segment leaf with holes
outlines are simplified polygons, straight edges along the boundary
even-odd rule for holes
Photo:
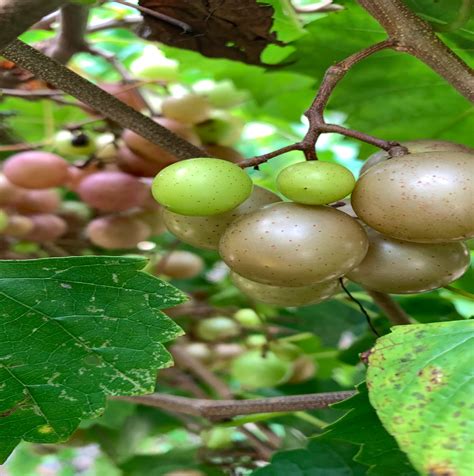
[[[145,394],[154,390],[157,369],[170,366],[173,361],[162,344],[182,334],[181,329],[160,310],[183,302],[184,296],[173,287],[141,271],[147,261],[139,258],[99,257],[71,257],[16,261],[0,261],[0,461],[4,460],[21,439],[33,442],[48,443],[66,440],[83,419],[98,416],[104,409],[107,396]]]
[[[370,400],[386,429],[394,436],[402,450],[406,452],[414,467],[423,475],[468,476],[472,475],[474,422],[472,416],[474,389],[473,353],[474,321],[457,321],[394,327],[391,333],[379,339],[370,356],[367,378]]]

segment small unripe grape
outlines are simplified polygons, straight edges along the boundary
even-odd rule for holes
[[[418,293],[432,290],[446,285],[462,276],[469,266],[470,256],[467,246],[462,242],[426,244],[403,241],[387,237],[371,229],[367,230],[369,240],[369,250],[363,261],[346,275],[351,280],[369,289],[385,293],[402,294]]]
[[[2,174],[0,174],[0,206],[3,206],[11,204],[17,199],[22,190],[13,184]]]
[[[362,221],[381,233],[401,240],[425,243],[438,243],[464,240],[474,236],[473,196],[474,192],[474,155],[462,152],[435,152],[412,154],[391,159],[372,167],[360,177],[352,194],[351,200],[355,212]]]
[[[115,161],[117,156],[118,148],[115,142],[115,136],[110,133],[105,133],[98,136],[95,141],[96,142],[97,150],[95,156],[100,162],[104,162],[109,163]]]
[[[272,387],[285,383],[291,377],[292,366],[290,362],[280,359],[272,352],[266,352],[264,355],[261,350],[253,350],[245,353],[235,359],[231,367],[231,372],[232,378],[238,381],[242,387],[252,390],[253,389]]]
[[[94,219],[89,224],[86,229],[86,235],[92,243],[99,247],[106,249],[122,249],[135,248],[138,243],[147,239],[150,234],[150,229],[145,223],[137,219],[127,216],[107,216]]]
[[[243,155],[238,151],[234,148],[222,145],[214,144],[208,144],[202,147],[211,157],[215,157],[219,159],[226,160],[233,163],[237,163],[245,159]]]
[[[4,174],[9,181],[19,187],[30,189],[42,189],[64,185],[68,177],[68,163],[63,159],[57,155],[51,153],[38,151],[28,151],[15,154],[5,161],[3,169]]]
[[[288,198],[295,202],[310,205],[322,205],[337,201],[347,196],[353,190],[355,183],[355,179],[351,172],[346,168],[340,165],[332,163],[319,161],[306,161],[291,165],[282,170],[277,178],[277,186],[279,191]]]
[[[250,280],[274,286],[293,287],[300,287],[341,277],[361,262],[367,251],[368,240],[365,232],[358,222],[344,213],[330,207],[318,206],[307,206],[294,203],[279,202],[242,217],[230,224],[220,240],[219,251],[225,263],[236,273]]]
[[[121,170],[129,174],[140,177],[153,177],[167,165],[157,162],[148,160],[143,158],[124,145],[118,149],[116,158],[117,164]]]
[[[82,155],[87,156],[93,154],[97,148],[95,140],[87,134],[80,132],[72,132],[68,130],[63,130],[56,134],[53,141],[53,145],[57,153],[65,156],[74,155]]]
[[[128,148],[143,158],[164,165],[168,165],[180,160],[176,157],[161,146],[154,144],[131,130],[125,130],[122,135],[122,138]],[[170,118],[158,117],[154,121],[192,144],[199,146],[201,141],[197,135],[188,124],[183,124]]]
[[[247,91],[241,91],[237,90],[233,82],[229,80],[218,81],[218,82],[211,80],[201,80],[193,85],[193,89],[196,93],[206,97],[208,101],[213,107],[220,108],[228,108],[233,107],[243,102],[247,99],[248,95]]]
[[[222,235],[228,226],[239,217],[257,210],[268,204],[279,202],[280,198],[272,192],[257,186],[254,186],[250,197],[237,207],[226,213],[216,215],[200,217],[192,216],[187,216],[175,213],[168,210],[163,210],[163,218],[167,228],[172,233],[178,238],[184,242],[199,248],[210,249],[217,249]]]
[[[54,241],[66,233],[67,229],[67,224],[63,219],[55,215],[49,214],[38,214],[29,216],[33,223],[33,230],[23,238],[26,240],[36,242],[45,242]]]
[[[194,253],[187,251],[173,251],[165,255],[157,262],[156,273],[165,275],[174,279],[187,279],[194,278],[202,272],[204,268],[204,262],[200,256]]]
[[[405,146],[410,154],[415,154],[429,152],[437,152],[456,151],[470,153],[474,153],[474,149],[464,145],[446,141],[434,140],[417,140],[413,141],[409,141],[401,143],[402,146]],[[388,159],[390,154],[385,150],[381,150],[368,157],[362,168],[361,167],[360,176],[370,168],[375,165]]]
[[[214,215],[226,212],[238,206],[248,198],[252,191],[252,182],[249,176],[239,167],[224,160],[209,158],[196,158],[178,162],[167,167],[160,172],[153,181],[152,192],[155,200],[173,212],[190,216],[199,216]]]
[[[231,146],[237,142],[242,134],[243,126],[244,125],[241,119],[230,114],[224,111],[214,111],[208,119],[195,125],[194,128],[200,139],[205,144],[217,144],[225,146]]]
[[[227,339],[231,337],[234,337],[240,334],[240,330],[238,324],[233,319],[223,316],[216,316],[199,321],[195,329],[196,335],[201,339],[207,341],[214,341]]]
[[[233,439],[234,429],[226,427],[214,427],[213,429],[207,430],[202,431],[200,436],[205,446],[213,450],[230,448],[233,444]]]
[[[132,62],[130,68],[133,75],[142,80],[163,81],[174,81],[178,79],[178,75],[179,63],[175,60],[166,58],[160,50],[154,46],[148,45],[140,56]]]
[[[163,100],[161,107],[163,116],[187,124],[195,124],[206,120],[209,116],[211,111],[209,103],[204,97],[194,94],[187,94],[180,97],[169,97]]]
[[[55,189],[47,189],[43,190],[24,190],[19,194],[13,203],[13,207],[21,214],[52,213],[58,210],[61,202],[61,198],[59,192]]]
[[[6,228],[2,229],[2,234],[17,238],[23,237],[29,234],[34,228],[34,224],[31,218],[25,216],[19,215],[12,215],[8,217],[8,222]]]
[[[96,173],[88,176],[80,182],[77,191],[82,200],[89,205],[103,211],[111,212],[114,211],[122,211],[142,205],[146,199],[148,194],[147,187],[136,178],[123,172],[106,171]]]
[[[84,203],[79,201],[73,200],[68,200],[62,202],[57,213],[67,220],[69,218],[77,222],[83,223],[89,221],[92,216],[92,212],[90,208]]]
[[[228,360],[233,359],[244,352],[244,347],[237,343],[219,343],[214,346],[214,354],[218,360]]]
[[[319,303],[330,298],[339,292],[339,282],[335,280],[305,286],[295,287],[275,286],[259,283],[245,278],[235,273],[231,273],[231,278],[234,285],[242,291],[247,296],[257,301],[272,305],[284,307],[300,307]]]
[[[246,346],[250,348],[256,348],[260,349],[267,345],[268,341],[267,337],[265,335],[261,334],[254,334],[248,336],[245,341]]]
[[[258,328],[262,326],[262,321],[257,313],[253,309],[249,308],[239,309],[233,316],[233,317],[242,327],[252,329]]]
[[[295,384],[304,382],[310,379],[314,378],[317,370],[316,364],[312,358],[306,355],[303,355],[293,362],[293,369],[291,377],[289,380],[289,383]]]
[[[204,343],[200,342],[193,342],[188,344],[184,346],[185,351],[191,356],[199,361],[207,363],[211,361],[213,357],[213,353],[208,345]]]

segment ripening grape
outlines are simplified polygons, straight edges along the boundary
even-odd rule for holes
[[[168,165],[177,161],[177,157],[158,145],[154,144],[131,130],[125,130],[122,135],[122,138],[128,148],[129,148],[138,155],[147,160],[153,161],[164,165]],[[200,145],[199,138],[188,124],[183,124],[170,118],[160,117],[153,120],[185,140],[195,145]]]
[[[110,163],[116,160],[118,149],[118,147],[115,142],[115,136],[110,133],[105,133],[96,137],[95,142],[96,142],[97,150],[95,154],[96,159],[98,159],[99,163]]]
[[[192,342],[185,345],[184,348],[187,354],[198,360],[202,362],[207,363],[211,361],[213,357],[213,353],[208,344],[200,342]]]
[[[359,218],[371,227],[383,234],[402,240],[426,243],[438,243],[464,240],[474,236],[474,218],[473,207],[474,185],[474,155],[462,152],[433,152],[429,153],[412,154],[388,160],[370,168],[365,174],[360,177],[352,194],[352,205]]]
[[[122,211],[142,205],[146,199],[148,194],[148,190],[145,184],[141,183],[137,178],[122,172],[108,171],[93,174],[80,181],[77,191],[82,200],[87,204],[100,210],[109,212],[116,211]]]
[[[128,216],[120,216],[108,216],[96,218],[89,223],[86,229],[86,235],[92,243],[99,247],[106,249],[123,249],[134,248],[138,243],[147,239],[150,234],[150,230],[147,224],[135,218]]]
[[[59,186],[64,184],[68,177],[68,163],[63,159],[57,155],[47,152],[35,151],[19,152],[10,157],[4,162],[3,173],[10,182],[19,187],[30,189],[41,189]]]
[[[152,191],[154,198],[161,204],[173,212],[190,216],[199,216],[214,215],[226,212],[238,206],[248,198],[252,191],[252,182],[250,178],[241,168],[236,165],[220,159],[206,158],[196,158],[179,162],[171,165],[159,172],[153,182]]]
[[[65,185],[70,189],[77,192],[77,188],[82,180],[91,175],[104,170],[101,164],[97,162],[92,162],[84,167],[76,165],[69,166],[68,171],[68,177],[67,181]],[[107,170],[114,170],[115,165],[107,165]]]
[[[284,307],[296,307],[305,306],[321,302],[330,298],[340,290],[338,280],[333,280],[305,286],[293,287],[268,285],[249,280],[233,272],[231,275],[232,282],[246,295],[251,298],[267,304]]]
[[[355,179],[351,172],[346,168],[340,165],[333,163],[318,161],[307,161],[294,164],[287,167],[280,172],[277,178],[277,186],[279,191],[288,198],[294,202],[311,205],[322,205],[337,201],[347,196],[353,190],[355,183]]]
[[[156,210],[152,209],[151,210],[145,209],[141,209],[130,213],[130,217],[131,216],[144,222],[150,227],[150,236],[157,236],[162,234],[166,232],[167,230],[161,211],[161,209]]]
[[[253,309],[249,308],[242,308],[234,313],[233,317],[242,327],[252,329],[258,328],[262,326],[262,321],[257,313]]]
[[[237,90],[233,82],[229,80],[215,81],[206,79],[196,82],[192,87],[194,92],[203,96],[205,96],[208,101],[213,107],[226,109],[227,108],[233,107],[245,101],[248,97],[248,92]]]
[[[269,351],[264,353],[260,350],[251,350],[237,357],[232,364],[231,369],[231,374],[232,378],[239,382],[241,386],[247,389],[254,389],[272,387],[285,383],[290,378],[292,370],[292,366],[290,362],[279,358],[273,352]]]
[[[410,154],[415,154],[429,152],[437,152],[456,151],[470,153],[474,153],[474,149],[467,146],[447,141],[433,140],[417,140],[413,141],[402,142],[401,145],[405,146]],[[360,176],[373,166],[383,161],[387,160],[389,156],[388,152],[384,150],[381,150],[368,157],[361,170]]]
[[[470,256],[467,246],[461,242],[425,244],[402,241],[385,236],[373,230],[367,230],[369,241],[369,250],[363,261],[346,275],[351,280],[369,289],[385,293],[402,294],[419,293],[435,289],[446,285],[462,276],[469,266]]]
[[[206,341],[214,341],[227,339],[231,337],[234,337],[240,334],[240,330],[238,324],[233,319],[223,316],[210,317],[212,318],[203,319],[198,322],[194,331],[199,338]]]
[[[2,174],[0,174],[0,206],[8,205],[14,202],[18,197],[22,191],[22,190],[13,184]]]
[[[237,343],[233,342],[224,342],[220,343],[214,344],[213,351],[218,362],[225,361],[233,359],[242,354],[246,350],[243,346]],[[227,362],[225,362],[223,366],[227,367]]]
[[[216,144],[224,146],[231,146],[237,142],[242,134],[243,126],[244,125],[241,119],[230,114],[224,111],[214,111],[208,119],[195,125],[194,128],[200,139],[205,144]]]
[[[95,140],[88,135],[82,132],[72,132],[68,130],[62,130],[55,135],[53,142],[53,144],[55,151],[64,156],[75,155],[82,155],[87,156],[96,152],[97,148]]]
[[[195,124],[206,120],[209,116],[211,112],[210,105],[205,97],[195,94],[187,94],[180,97],[168,97],[163,100],[161,107],[162,114],[167,118],[172,119],[187,124]]]
[[[179,63],[175,60],[167,58],[158,48],[153,45],[147,45],[140,56],[131,63],[130,68],[133,75],[142,80],[163,81],[175,81],[178,77]]]
[[[59,193],[56,189],[47,189],[43,190],[24,190],[19,193],[12,205],[20,214],[33,214],[54,213],[59,208],[61,201],[61,197]]]
[[[29,217],[33,223],[33,230],[23,238],[26,240],[36,242],[45,242],[54,241],[66,233],[67,229],[67,223],[61,218],[52,214],[36,214]]]
[[[19,215],[12,215],[8,217],[8,222],[6,227],[2,230],[2,234],[17,238],[21,238],[29,234],[34,228],[34,224],[31,218],[25,216]]]
[[[167,165],[145,159],[131,150],[127,146],[123,145],[117,151],[116,159],[118,167],[123,171],[129,174],[140,177],[153,177]]]
[[[69,200],[61,202],[58,214],[67,220],[69,218],[73,219],[78,222],[84,223],[89,221],[91,219],[92,213],[91,209],[84,203],[76,200]]]
[[[180,251],[173,251],[165,255],[158,261],[155,272],[159,274],[163,274],[174,279],[189,279],[197,276],[204,270],[204,262],[200,256],[191,252],[178,250]]]
[[[293,287],[304,286],[337,278],[345,274],[361,262],[367,251],[368,241],[366,234],[358,222],[344,213],[330,207],[318,206],[307,206],[294,203],[281,202],[266,206],[262,209],[242,217],[230,224],[220,240],[219,251],[222,258],[233,271],[250,280],[272,285]]]
[[[229,224],[239,217],[257,210],[271,203],[279,202],[280,198],[272,192],[257,186],[255,186],[249,198],[236,208],[226,213],[210,216],[198,217],[181,215],[165,209],[163,212],[163,218],[168,230],[181,240],[198,248],[211,249],[217,249],[219,244],[219,240]]]

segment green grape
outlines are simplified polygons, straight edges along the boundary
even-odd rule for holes
[[[214,215],[226,212],[238,206],[248,198],[252,191],[252,182],[249,176],[238,166],[224,160],[211,158],[196,158],[179,162],[171,165],[162,170],[155,178],[152,185],[152,192],[156,201],[175,213],[191,216],[199,216]]]
[[[233,317],[242,327],[246,328],[253,329],[261,327],[262,322],[259,316],[253,309],[249,308],[244,308],[237,311],[233,316]]]
[[[219,245],[219,241],[222,235],[230,224],[239,217],[257,210],[268,204],[279,202],[280,198],[270,191],[255,185],[251,194],[247,200],[232,210],[226,213],[202,217],[181,215],[167,210],[163,210],[163,219],[165,224],[169,231],[182,241],[199,248],[210,249],[217,249]]]
[[[245,101],[248,96],[247,92],[237,90],[233,82],[229,80],[218,81],[218,82],[212,80],[207,79],[201,80],[194,84],[192,88],[195,93],[205,96],[213,107],[220,108],[228,108],[233,107]]]
[[[337,201],[347,196],[353,190],[355,183],[355,179],[351,172],[343,166],[333,163],[317,161],[307,161],[294,164],[282,170],[277,178],[277,186],[279,191],[288,198],[295,202],[310,205],[322,205]]]
[[[345,276],[351,280],[369,289],[385,293],[406,294],[426,292],[446,285],[462,276],[469,266],[470,256],[466,244],[461,242],[443,243],[417,243],[397,240],[383,235],[370,228],[367,232],[369,239],[369,250],[363,261]]]
[[[292,367],[291,363],[280,358],[270,351],[264,353],[260,350],[251,350],[241,355],[234,360],[231,367],[231,374],[232,378],[239,382],[241,386],[250,390],[254,389],[272,387],[285,383],[291,375]]]
[[[56,134],[53,141],[53,146],[58,153],[65,156],[77,155],[82,156],[87,156],[96,152],[97,148],[95,140],[86,134],[81,132],[77,133],[74,133],[68,130],[63,130]]]
[[[239,335],[240,331],[238,324],[230,318],[223,316],[216,316],[199,321],[195,329],[196,335],[201,339],[207,341],[213,341],[225,339]]]
[[[205,446],[213,450],[222,449],[226,449],[231,447],[233,443],[233,439],[234,429],[226,427],[215,427],[208,430],[202,431],[200,436]]]
[[[133,75],[142,80],[163,81],[174,81],[178,79],[179,63],[175,60],[166,58],[163,53],[159,49],[152,45],[149,45],[144,48],[142,55],[133,61],[130,66],[130,69]]]

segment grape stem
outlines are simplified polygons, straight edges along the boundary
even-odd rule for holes
[[[366,289],[368,295],[372,298],[374,302],[384,313],[391,323],[393,325],[406,325],[414,323],[412,319],[403,309],[397,302],[393,300],[391,296],[385,293],[383,293]]]
[[[236,416],[263,413],[295,412],[323,408],[351,397],[356,392],[350,391],[321,393],[274,397],[246,400],[219,400],[192,398],[158,393],[150,395],[125,397],[114,397],[114,399],[124,400],[166,410],[205,418],[214,421],[225,420]]]

